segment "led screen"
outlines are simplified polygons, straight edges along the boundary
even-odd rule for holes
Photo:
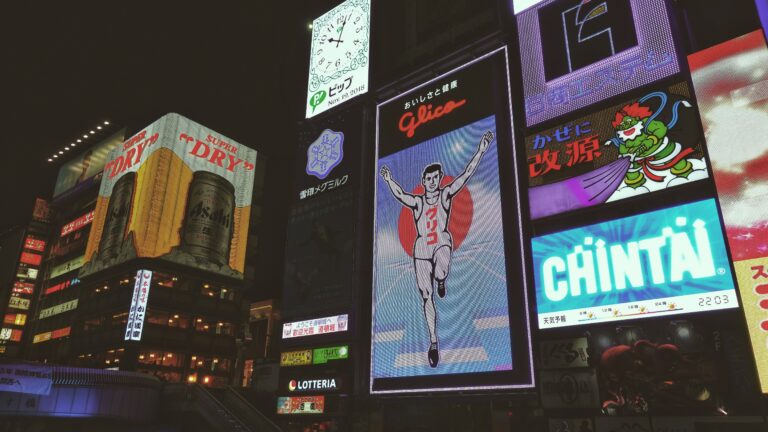
[[[105,166],[87,245],[81,276],[87,276],[135,258],[156,258],[238,279],[243,278],[257,152],[176,113],[168,113],[111,151]]]
[[[125,130],[121,130],[99,143],[87,149],[74,158],[63,165],[59,171],[54,190],[53,196],[56,197],[73,188],[92,184],[97,175],[102,172],[110,152],[115,148],[120,145],[123,139]]]
[[[536,219],[586,207],[612,202],[708,178],[703,139],[699,122],[699,115],[687,84],[683,82],[665,87],[648,88],[636,97],[627,99],[612,106],[529,135],[526,139],[530,211],[532,219]]]
[[[522,65],[527,125],[531,126],[650,83],[680,71],[664,0],[611,0],[586,2],[581,0],[548,0],[517,15]]]
[[[538,237],[532,239],[533,261],[539,327],[541,329],[634,319],[739,307],[715,200],[711,199]]]
[[[751,337],[757,365],[768,365],[768,203],[768,136],[768,68],[768,51],[763,33],[759,30],[688,56],[693,83],[700,108],[728,240]],[[759,370],[763,392],[768,393],[768,369],[762,366]]]
[[[513,189],[501,194],[500,154],[509,156],[511,147],[508,135],[508,98],[505,55],[505,50],[442,76],[378,107],[378,156],[376,188],[371,387],[373,393],[458,389],[501,388],[525,385],[530,349],[524,308],[510,318],[508,288],[515,291],[516,306],[525,305],[524,284],[517,274],[510,274],[506,250],[519,248],[519,210]],[[508,180],[514,168],[510,166],[503,179]],[[503,221],[509,222],[506,234]]]

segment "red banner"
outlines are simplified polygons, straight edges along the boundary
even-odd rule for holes
[[[28,252],[22,252],[20,260],[21,263],[23,263],[37,266],[41,264],[42,259],[42,255],[30,253]]]
[[[93,210],[80,217],[62,226],[61,232],[61,236],[64,236],[70,233],[78,230],[93,222],[94,212]]]

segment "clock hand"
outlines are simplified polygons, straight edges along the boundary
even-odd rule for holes
[[[343,43],[343,40],[337,39],[329,38],[328,42],[339,42]]]
[[[345,29],[346,23],[351,16],[351,12],[347,17],[345,17],[344,21],[343,21],[341,29],[339,33],[339,38],[340,39],[336,40],[336,48],[338,48],[340,42],[342,42],[340,38],[343,33],[344,29]]]

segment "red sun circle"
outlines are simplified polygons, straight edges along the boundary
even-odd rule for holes
[[[458,250],[467,235],[473,220],[473,200],[469,189],[465,186],[452,200],[448,225],[448,229],[451,234],[453,241],[453,250]],[[409,256],[413,257],[413,249],[416,237],[416,230],[413,212],[408,207],[403,207],[400,213],[398,221],[398,231],[400,243],[403,249]],[[415,187],[411,193],[415,195],[422,195],[426,192],[422,184]],[[452,176],[444,176],[439,186],[444,187],[454,180]]]

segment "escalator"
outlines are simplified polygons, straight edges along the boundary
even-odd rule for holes
[[[219,389],[208,389],[198,384],[189,385],[185,384],[167,384],[163,390],[161,408],[161,412],[167,415],[193,422],[198,417],[205,421],[205,426],[198,424],[199,430],[208,430],[212,428],[218,432],[278,432],[282,430],[265,416],[234,388],[230,387]]]

